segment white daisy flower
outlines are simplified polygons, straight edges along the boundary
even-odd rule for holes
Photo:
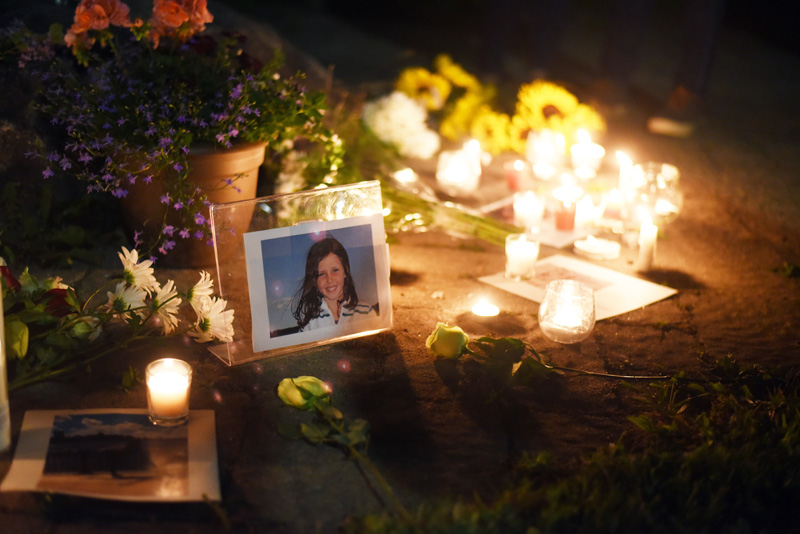
[[[152,260],[143,260],[139,263],[138,252],[136,249],[129,251],[123,246],[121,251],[118,255],[122,263],[124,271],[123,277],[128,284],[141,288],[150,293],[158,290],[160,286],[153,273]]]
[[[151,303],[156,317],[160,318],[162,323],[163,332],[166,336],[177,327],[179,320],[177,316],[182,300],[177,297],[177,290],[175,289],[173,280],[168,280],[166,284],[157,291]]]
[[[227,305],[227,300],[213,297],[208,297],[201,300],[196,310],[198,317],[197,322],[192,329],[188,332],[197,342],[202,343],[217,339],[224,342],[229,342],[233,341],[234,330],[232,325],[234,316],[234,310],[224,310]]]
[[[200,271],[200,280],[188,291],[187,296],[190,304],[195,312],[199,314],[199,308],[201,303],[207,298],[211,297],[213,290],[213,281],[209,273],[205,271]]]
[[[106,305],[111,313],[115,312],[121,313],[133,310],[141,316],[144,312],[145,301],[147,294],[143,288],[134,286],[130,286],[125,282],[121,282],[117,284],[114,292],[107,292],[108,300]]]

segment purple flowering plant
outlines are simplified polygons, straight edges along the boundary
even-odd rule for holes
[[[230,147],[237,143],[267,142],[267,157],[278,160],[292,150],[297,139],[315,148],[303,155],[309,159],[306,171],[310,182],[321,182],[342,168],[343,145],[323,122],[326,100],[323,92],[305,91],[302,71],[288,77],[280,72],[285,63],[279,51],[265,64],[244,52],[244,36],[220,31],[216,36],[197,34],[185,41],[163,38],[155,48],[148,39],[146,25],[106,29],[99,44],[76,55],[65,43],[60,25],[53,25],[47,35],[35,34],[21,26],[13,36],[19,66],[34,77],[37,88],[33,103],[38,112],[49,121],[49,128],[59,144],[40,142],[29,154],[44,161],[43,180],[64,177],[85,182],[87,193],[104,192],[120,199],[127,196],[131,186],[162,180],[166,191],[158,201],[167,207],[157,235],[146,236],[135,230],[134,245],[146,254],[165,254],[181,239],[210,240],[207,193],[190,183],[190,149],[195,146]],[[224,187],[236,187],[236,177],[232,177]],[[169,212],[179,215],[178,224]]]

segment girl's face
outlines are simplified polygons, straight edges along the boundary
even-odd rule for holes
[[[317,288],[325,299],[338,301],[342,299],[345,277],[345,270],[339,257],[335,253],[331,253],[319,262],[317,273]]]

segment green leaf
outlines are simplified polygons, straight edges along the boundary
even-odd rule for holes
[[[487,354],[490,359],[496,359],[511,363],[515,363],[519,362],[525,352],[525,344],[520,339],[514,338],[500,338],[482,337],[475,340]]]
[[[29,341],[29,330],[26,324],[18,320],[13,319],[5,323],[6,347],[9,353],[19,359],[21,359],[27,354]]]
[[[331,419],[340,420],[343,418],[342,412],[333,406],[329,404],[315,403],[317,410],[323,415]]]
[[[142,382],[141,377],[137,369],[132,366],[129,366],[129,369],[123,374],[122,379],[122,386],[125,390],[129,390],[137,384]]]
[[[629,416],[628,419],[638,427],[646,432],[652,432],[656,430],[657,426],[651,418],[645,415],[639,415],[635,416]]]
[[[300,423],[300,431],[303,437],[311,443],[318,444],[324,442],[330,433],[330,428],[314,423],[308,423],[310,424]]]
[[[512,379],[513,385],[527,385],[535,381],[542,381],[547,380],[557,375],[555,371],[529,356],[525,356],[521,361],[520,365],[514,373]]]

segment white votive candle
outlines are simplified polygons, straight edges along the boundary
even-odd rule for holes
[[[639,243],[639,250],[637,268],[640,271],[647,271],[651,269],[655,259],[658,228],[652,221],[648,215],[641,224],[638,245]]]
[[[154,424],[166,426],[181,424],[189,417],[189,398],[192,370],[188,363],[181,360],[170,358],[153,361],[146,369],[146,381],[148,396],[148,407],[150,419]]]
[[[535,265],[538,258],[540,245],[538,241],[535,237],[528,234],[509,234],[506,239],[506,263],[505,276],[510,279],[519,280],[530,278],[535,270]]]

